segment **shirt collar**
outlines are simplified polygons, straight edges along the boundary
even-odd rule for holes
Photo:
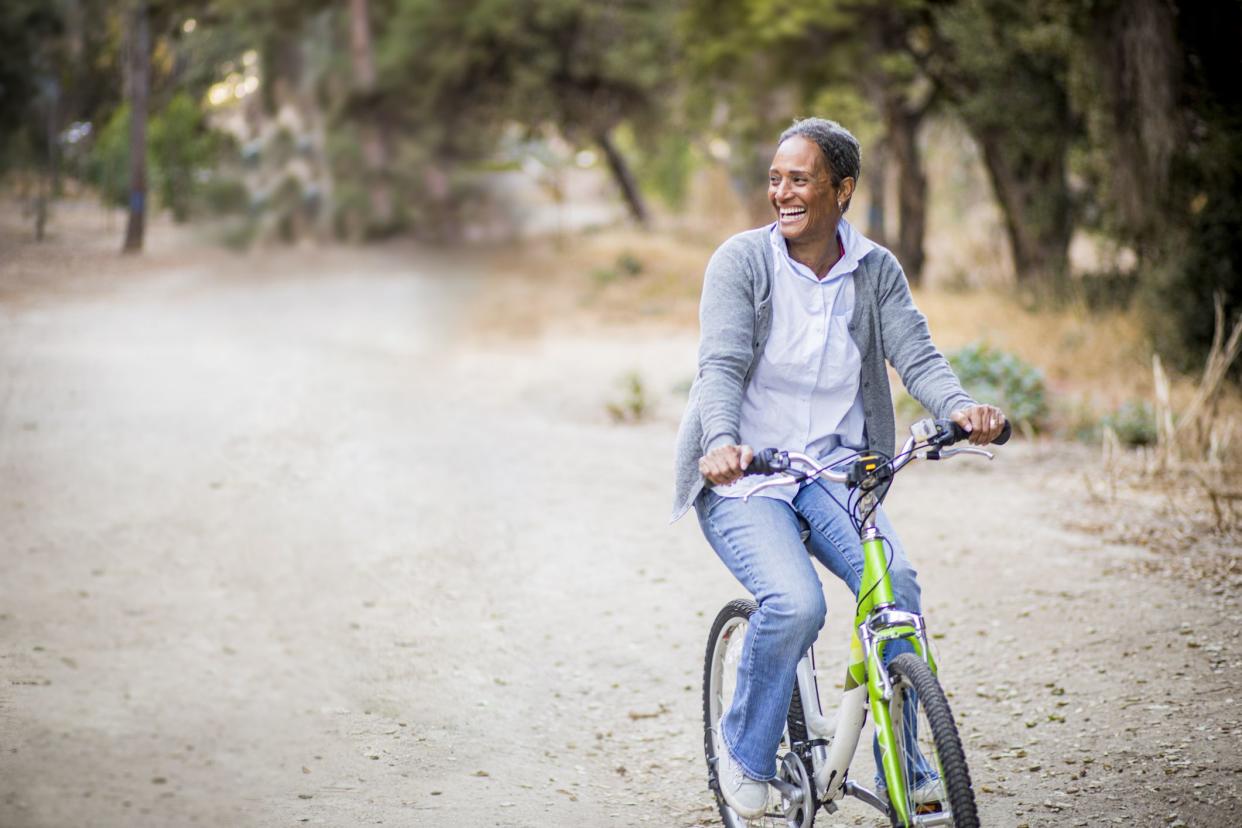
[[[876,247],[875,243],[856,230],[843,216],[838,222],[837,233],[841,244],[844,248],[844,253],[821,282],[826,283],[857,269],[858,262]],[[820,282],[809,269],[789,256],[787,244],[780,230],[778,221],[770,226],[769,239],[778,263],[782,261],[794,271]]]

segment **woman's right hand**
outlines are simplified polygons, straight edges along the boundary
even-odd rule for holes
[[[727,485],[739,479],[754,457],[753,449],[747,445],[723,445],[712,450],[699,459],[699,469],[704,478],[714,485]]]

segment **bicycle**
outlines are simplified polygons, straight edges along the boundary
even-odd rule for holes
[[[781,825],[791,828],[810,828],[820,807],[831,814],[845,795],[854,797],[884,813],[895,828],[926,826],[978,827],[979,818],[965,755],[948,702],[937,678],[937,670],[922,615],[895,609],[884,540],[875,523],[875,511],[888,493],[895,475],[915,459],[939,460],[961,454],[994,455],[977,447],[947,448],[968,435],[951,420],[926,420],[915,423],[902,449],[893,458],[877,452],[864,452],[828,467],[801,453],[766,449],[756,454],[745,474],[781,474],[754,486],[745,499],[766,488],[822,479],[846,484],[851,495],[844,505],[863,543],[864,562],[842,695],[834,717],[825,716],[820,700],[813,647],[799,661],[782,741],[778,749],[778,776],[771,783],[767,812],[757,819],[743,820],[724,802],[716,772],[716,731],[730,701],[748,619],[758,606],[751,600],[731,601],[717,615],[707,641],[704,681],[704,734],[709,787],[714,793],[722,819],[728,828]],[[874,718],[886,793],[870,791],[847,774],[870,709]],[[884,667],[883,654],[889,642],[908,639],[916,652],[898,654]],[[1011,428],[1008,422],[993,444],[1003,444],[1010,438]],[[909,784],[921,772],[926,779]]]

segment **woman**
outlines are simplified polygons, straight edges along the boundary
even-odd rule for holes
[[[679,433],[674,521],[693,505],[705,536],[721,560],[758,601],[746,634],[733,702],[718,732],[719,777],[725,801],[742,817],[756,817],[764,811],[799,657],[815,639],[827,613],[822,588],[806,549],[857,593],[862,565],[861,544],[844,512],[819,485],[775,487],[745,502],[740,497],[759,480],[737,482],[759,447],[802,451],[827,462],[867,448],[894,453],[895,427],[885,359],[895,367],[908,391],[937,417],[950,417],[970,433],[971,443],[984,444],[998,436],[1005,420],[999,409],[972,401],[930,339],[925,318],[914,306],[903,271],[891,253],[863,236],[844,219],[861,170],[858,140],[836,122],[814,118],[796,122],[782,134],[771,166],[768,192],[776,222],[732,237],[715,252],[707,268],[701,301],[699,367]],[[920,588],[898,538],[881,509],[877,524],[893,546],[892,582],[898,607],[920,613]],[[887,651],[886,661],[903,651],[895,645]],[[917,781],[937,789],[935,778]],[[844,490],[831,492],[844,502]]]

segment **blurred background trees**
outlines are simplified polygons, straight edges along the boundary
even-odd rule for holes
[[[1184,362],[1198,357],[1211,341],[1213,296],[1220,294],[1230,315],[1242,307],[1242,196],[1241,5],[1236,0],[1204,5],[1166,0],[695,0],[308,0],[126,0],[10,0],[0,10],[0,163],[10,188],[28,204],[34,234],[42,236],[65,189],[88,188],[131,213],[126,246],[140,247],[143,210],[167,210],[176,221],[232,214],[232,240],[313,238],[360,240],[401,234],[436,241],[491,237],[477,226],[507,175],[524,175],[560,199],[578,167],[598,168],[630,222],[658,228],[684,211],[691,182],[705,170],[723,170],[754,224],[769,220],[763,178],[776,134],[796,116],[819,114],[845,122],[864,142],[864,214],[851,217],[897,254],[915,284],[924,274],[930,204],[926,125],[952,122],[970,138],[999,210],[1018,289],[1043,301],[1081,296],[1093,303],[1147,307],[1158,348]],[[1092,272],[1074,272],[1070,242],[1085,233],[1121,252]]]

